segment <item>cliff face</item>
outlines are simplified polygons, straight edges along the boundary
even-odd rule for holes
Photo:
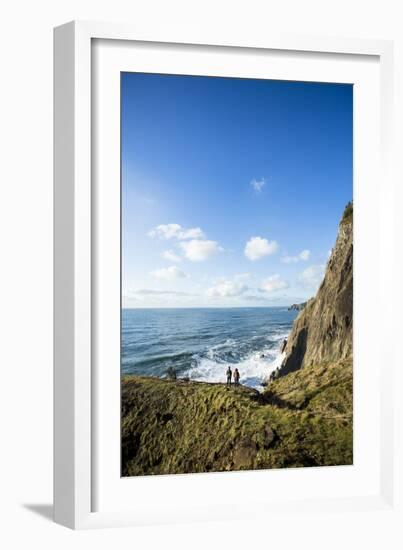
[[[283,376],[304,367],[326,361],[336,361],[352,356],[353,312],[353,208],[350,203],[346,208],[339,226],[337,240],[327,265],[324,279],[315,297],[310,300],[296,319],[285,349],[286,356],[277,376]]]

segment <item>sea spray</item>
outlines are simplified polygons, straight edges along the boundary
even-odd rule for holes
[[[215,350],[209,350],[204,358],[196,354],[192,359],[192,365],[188,370],[184,372],[184,376],[194,380],[217,383],[225,381],[225,375],[227,367],[238,368],[240,375],[240,383],[259,390],[263,389],[263,384],[270,374],[280,366],[284,355],[280,353],[281,344],[283,340],[289,333],[285,332],[280,336],[272,336],[271,347],[263,347],[258,351],[253,351],[243,356],[238,356],[235,352],[232,358],[229,353],[221,355],[217,347]],[[275,340],[279,340],[278,344]]]

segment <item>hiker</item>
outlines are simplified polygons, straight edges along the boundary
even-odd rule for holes
[[[284,339],[283,343],[282,344],[281,350],[281,354],[283,353],[287,344],[287,339]]]
[[[227,385],[231,385],[232,373],[232,371],[229,365],[228,368],[226,372],[227,380]]]
[[[236,386],[239,385],[239,381],[240,375],[238,369],[239,368],[235,368],[234,373],[234,383]]]

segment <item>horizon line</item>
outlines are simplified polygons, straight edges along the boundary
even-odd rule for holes
[[[276,305],[252,306],[177,306],[179,307],[171,306],[154,306],[150,307],[146,306],[142,307],[127,307],[121,306],[121,310],[127,309],[131,310],[144,309],[252,309],[275,308],[279,308],[290,307],[291,305],[303,303],[304,302],[294,302],[291,304]]]

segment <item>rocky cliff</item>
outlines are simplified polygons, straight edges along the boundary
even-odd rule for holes
[[[327,265],[324,278],[316,296],[309,301],[296,319],[285,349],[286,356],[276,376],[282,376],[306,366],[321,363],[325,361],[337,361],[351,356],[353,343],[353,206],[350,202],[346,208],[339,226],[338,236]]]

